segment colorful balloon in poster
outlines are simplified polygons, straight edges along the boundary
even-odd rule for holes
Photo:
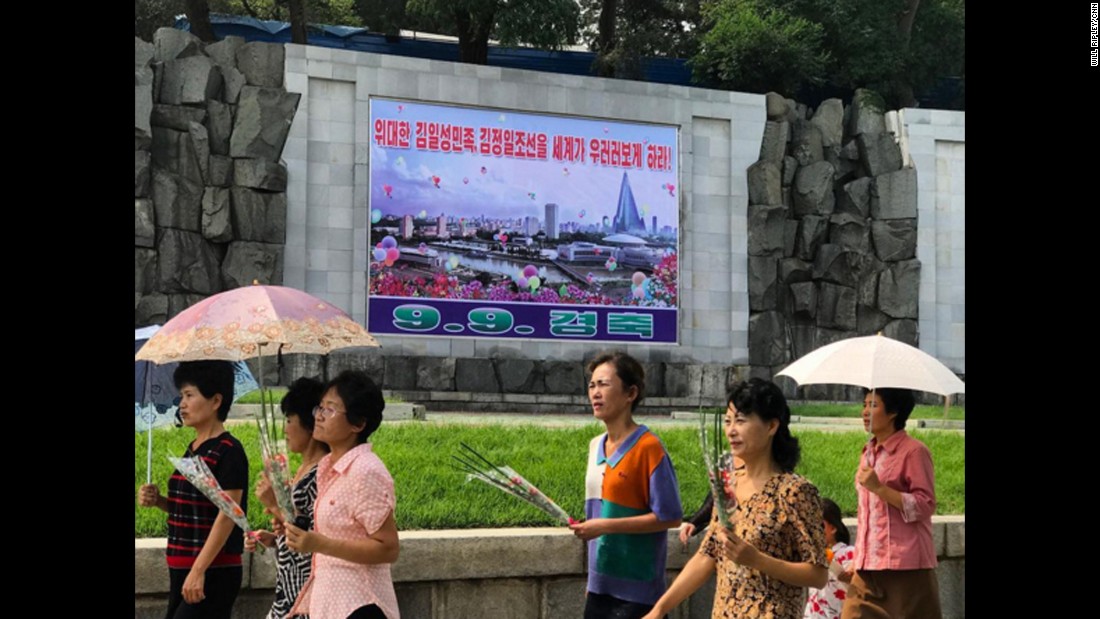
[[[371,214],[371,222],[375,224],[379,223],[381,220],[383,215],[380,209],[372,209]]]
[[[376,248],[372,252],[372,256],[376,262],[383,262],[386,258],[386,250],[381,248]]]
[[[440,182],[441,180],[439,176],[432,176],[431,179],[434,184],[436,188],[440,188]]]
[[[383,239],[381,243],[382,248],[387,249],[397,248],[398,244],[396,240],[393,236],[386,235]]]
[[[388,198],[392,199],[392,192],[393,188],[392,186],[387,184],[383,184],[382,186],[383,190]]]

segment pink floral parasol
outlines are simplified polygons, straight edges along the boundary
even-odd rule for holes
[[[136,354],[135,361],[147,360],[157,363],[211,359],[238,361],[266,354],[273,354],[281,347],[282,353],[301,353],[324,354],[336,349],[352,347],[377,347],[379,342],[363,327],[334,305],[293,288],[265,285],[252,285],[216,294],[191,306],[167,322]]]
[[[264,468],[270,479],[284,520],[292,521],[295,513],[290,493],[285,441],[277,436],[275,418],[267,397],[263,374],[263,357],[283,353],[325,354],[337,349],[356,347],[379,347],[377,340],[342,310],[325,301],[293,288],[254,284],[214,295],[191,306],[164,324],[135,355],[135,361],[151,361],[157,364],[201,360],[241,361],[258,356],[260,368],[261,415],[257,418]]]

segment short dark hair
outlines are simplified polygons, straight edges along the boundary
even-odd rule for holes
[[[846,525],[843,523],[840,508],[835,502],[827,498],[821,498],[823,516],[824,520],[836,528],[836,540],[845,544],[850,544],[850,533]]]
[[[200,360],[181,362],[172,374],[175,387],[179,389],[186,385],[193,385],[207,400],[221,394],[222,398],[217,414],[218,419],[223,422],[227,419],[234,397],[234,370],[232,362],[220,360]]]
[[[786,472],[792,472],[800,459],[800,447],[797,439],[791,435],[789,427],[791,414],[785,398],[780,388],[772,382],[757,378],[752,378],[747,381],[742,381],[733,385],[728,392],[727,403],[733,406],[738,412],[755,415],[765,421],[778,420],[779,427],[772,440],[772,457],[781,469]]]
[[[284,416],[298,416],[299,424],[306,430],[312,433],[315,423],[313,411],[319,405],[325,390],[325,384],[313,378],[300,377],[291,384],[283,398],[280,405]],[[329,450],[328,445],[319,441],[325,451]]]
[[[327,384],[324,391],[334,388],[347,409],[346,414],[348,422],[353,425],[366,424],[358,436],[358,444],[365,443],[382,422],[385,403],[380,387],[361,370],[345,370]]]
[[[893,421],[895,430],[903,430],[915,406],[915,397],[912,390],[899,388],[878,388],[873,391],[880,396],[886,413],[895,415]],[[863,392],[865,396],[873,390],[864,388]]]
[[[638,388],[638,393],[632,404],[632,413],[638,407],[645,397],[645,369],[635,358],[621,351],[603,352],[587,364],[586,372],[590,375],[600,366],[609,362],[615,369],[617,375],[624,385],[624,390],[634,386]]]

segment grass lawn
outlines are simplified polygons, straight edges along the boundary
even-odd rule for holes
[[[287,391],[287,387],[280,387],[276,386],[267,388],[268,397],[266,401],[277,406],[280,404]],[[261,404],[261,391],[257,389],[244,394],[235,402],[245,404]],[[403,398],[395,397],[387,397],[383,399],[388,403],[395,403],[404,402]]]
[[[603,430],[601,425],[561,429],[536,426],[481,426],[405,423],[384,425],[372,438],[375,449],[395,479],[397,498],[396,520],[400,530],[524,526],[552,526],[556,522],[529,505],[477,481],[465,482],[463,475],[450,468],[450,454],[457,453],[460,442],[466,442],[494,462],[512,466],[575,517],[583,516],[585,467],[588,441]],[[855,514],[854,470],[866,434],[804,431],[797,434],[803,448],[803,459],[796,471],[810,479],[824,496],[834,499],[847,517]],[[917,431],[911,433],[930,447],[935,461],[938,514],[965,514],[964,475],[964,438],[960,434]],[[681,497],[686,514],[700,506],[707,490],[696,429],[683,428],[658,430],[670,453],[680,484]],[[164,494],[171,467],[165,455],[181,455],[194,434],[190,429],[155,429],[154,435],[153,479]],[[135,497],[135,537],[158,537],[166,535],[165,514],[155,509],[138,507]],[[243,442],[249,455],[251,486],[259,479],[260,463],[257,431],[254,424],[233,424],[229,430]],[[146,479],[146,434],[135,434],[135,491]],[[249,500],[248,517],[254,527],[265,527],[269,521],[256,500]],[[291,454],[292,469],[298,466],[298,456]]]
[[[857,418],[861,416],[862,403],[803,402],[791,405],[792,415],[799,415],[811,417],[850,417]],[[909,419],[944,419],[944,410],[942,404],[937,406],[929,405],[917,405],[911,414]],[[965,407],[954,405],[948,409],[948,420],[965,420]]]

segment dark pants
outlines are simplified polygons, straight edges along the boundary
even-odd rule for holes
[[[380,610],[378,606],[373,604],[361,607],[355,610],[347,619],[387,619],[384,613]]]
[[[626,601],[612,596],[589,592],[587,594],[584,615],[584,619],[640,619],[653,609],[653,605],[649,605]]]
[[[241,587],[242,577],[242,567],[238,566],[211,567],[205,572],[204,585],[205,598],[197,604],[189,604],[184,601],[182,595],[182,587],[191,570],[185,569],[169,569],[170,587],[167,612],[164,619],[230,619],[233,605]]]

